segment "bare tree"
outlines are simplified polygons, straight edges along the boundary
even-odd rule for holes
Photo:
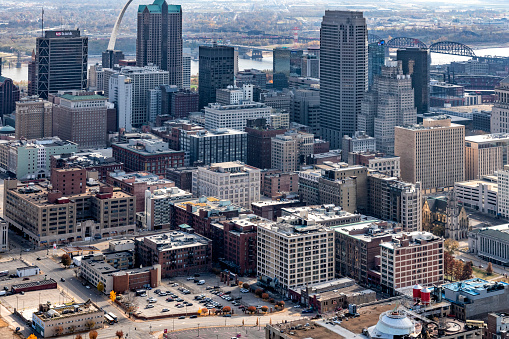
[[[86,322],[85,325],[85,326],[87,329],[88,330],[92,329],[95,325],[95,322],[91,320],[90,320]]]
[[[127,311],[129,315],[133,313],[134,313],[138,306],[138,301],[136,297],[134,292],[129,292],[126,296],[125,294],[123,300],[125,307],[126,305],[126,311]]]

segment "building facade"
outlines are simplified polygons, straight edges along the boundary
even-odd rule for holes
[[[29,139],[39,139],[53,136],[53,128],[52,124],[53,114],[53,104],[45,100],[34,97],[28,97],[16,102],[16,139],[19,140],[22,138]]]
[[[180,201],[192,199],[192,193],[175,187],[170,188],[164,188],[151,191],[145,191],[144,204],[144,226],[149,230],[157,230],[171,227],[173,223],[173,208],[174,204]]]
[[[157,65],[160,69],[168,72],[168,82],[165,84],[175,85],[182,89],[183,63],[182,17],[182,9],[180,5],[168,5],[165,0],[155,0],[153,4],[147,5],[142,5],[138,6],[137,25],[136,56],[137,66],[142,67],[151,64]]]
[[[222,128],[233,129],[243,131],[247,124],[248,119],[266,118],[269,121],[272,113],[272,108],[261,103],[248,102],[250,103],[246,103],[235,105],[210,104],[205,107],[205,129],[214,130]]]
[[[320,127],[322,131],[321,137],[330,142],[333,149],[340,148],[343,135],[352,135],[356,129],[357,117],[361,112],[361,101],[365,91],[367,90],[368,69],[367,32],[366,22],[362,12],[340,11],[327,10],[323,18],[320,33]],[[345,86],[346,82],[350,86]]]
[[[410,74],[412,79],[412,87],[414,90],[414,100],[416,109],[418,114],[426,113],[429,109],[430,93],[429,95],[430,72],[431,57],[429,52],[427,49],[413,48],[407,48],[405,49],[398,49],[397,54],[397,60],[402,61],[403,71],[404,74]]]
[[[222,46],[212,45],[214,46],[199,46],[199,84],[198,88],[199,92],[199,107],[200,109],[207,106],[208,104],[216,102],[216,90],[226,88],[234,85],[234,66],[235,62],[234,53],[234,47]]]
[[[493,107],[491,114],[491,133],[509,133],[509,122],[506,121],[509,114],[509,77],[507,77],[501,81],[498,87],[496,87],[495,92],[498,98]]]
[[[493,174],[497,171],[503,169],[503,166],[508,163],[509,134],[492,134],[473,136],[467,136],[465,139],[465,180],[471,180],[478,179],[484,176]]]
[[[61,31],[45,31],[44,36],[36,39],[37,88],[38,96],[44,99],[48,99],[48,95],[63,90],[85,90],[87,86],[88,52],[88,37],[81,36],[80,30],[65,30]]]
[[[234,204],[249,208],[252,202],[260,200],[260,193],[261,173],[260,169],[245,165],[239,162],[226,162],[224,163],[216,163],[206,167],[199,167],[195,175],[193,175],[193,193],[197,196],[211,196],[231,201]]]
[[[440,117],[436,119],[424,119],[422,124],[412,126],[395,128],[395,154],[401,158],[401,177],[404,181],[415,183],[420,182],[423,190],[430,191],[446,187],[453,187],[455,182],[464,181],[464,161],[465,129],[463,125],[452,124],[450,119]]]

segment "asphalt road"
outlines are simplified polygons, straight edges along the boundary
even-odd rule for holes
[[[463,259],[465,262],[472,261],[474,266],[478,268],[481,264],[485,269],[487,267],[488,263],[488,262],[479,258],[473,254],[471,253],[460,252],[456,252],[455,257],[457,259]],[[492,262],[492,265],[494,272],[501,275],[508,274],[509,274],[509,268],[500,265],[494,264]]]
[[[56,280],[59,286],[68,294],[85,301],[90,299],[108,312],[112,312],[118,316],[119,323],[98,330],[99,339],[109,339],[115,337],[115,332],[120,329],[130,338],[140,339],[157,338],[166,328],[168,332],[176,330],[222,326],[240,326],[244,325],[255,327],[257,319],[260,327],[272,321],[272,323],[301,319],[300,310],[289,309],[276,314],[260,316],[237,314],[231,317],[225,317],[209,316],[192,319],[187,318],[182,320],[171,318],[152,321],[140,321],[128,319],[122,311],[110,303],[107,296],[99,292],[95,288],[87,289],[76,276],[73,269],[66,269],[58,262],[52,259],[53,250],[34,250],[31,244],[23,241],[21,237],[14,235],[10,239],[12,250],[10,254],[17,258],[21,255],[28,262],[39,266],[43,274]],[[18,318],[11,316],[5,318],[13,328],[20,326],[24,336],[28,337],[32,330]],[[60,337],[62,338],[73,339],[72,335]],[[63,253],[58,249],[54,253],[60,255]],[[2,315],[6,314],[7,310],[2,308]],[[65,282],[61,282],[61,278],[65,278]],[[29,253],[23,250],[29,248]],[[38,256],[42,260],[37,260]]]

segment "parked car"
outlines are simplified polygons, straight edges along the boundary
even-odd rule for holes
[[[187,279],[188,281],[193,280],[194,280],[194,277],[188,277]]]
[[[165,308],[163,308],[161,312],[169,312],[169,309]]]
[[[187,317],[183,316],[179,316],[181,317],[178,317],[178,319],[184,319]]]
[[[224,314],[223,317],[231,317],[231,314]]]
[[[150,304],[148,304],[144,307],[147,309],[152,308],[154,308],[154,305]]]
[[[67,281],[65,279],[65,278],[62,277],[60,280],[63,282]]]
[[[197,318],[197,315],[193,315],[189,317],[192,319]]]

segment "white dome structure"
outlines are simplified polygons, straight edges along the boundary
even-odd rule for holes
[[[404,312],[400,311],[393,310],[382,313],[379,318],[379,321],[369,332],[371,338],[381,338],[388,339],[399,338],[403,336],[412,336],[415,332],[415,324]]]

